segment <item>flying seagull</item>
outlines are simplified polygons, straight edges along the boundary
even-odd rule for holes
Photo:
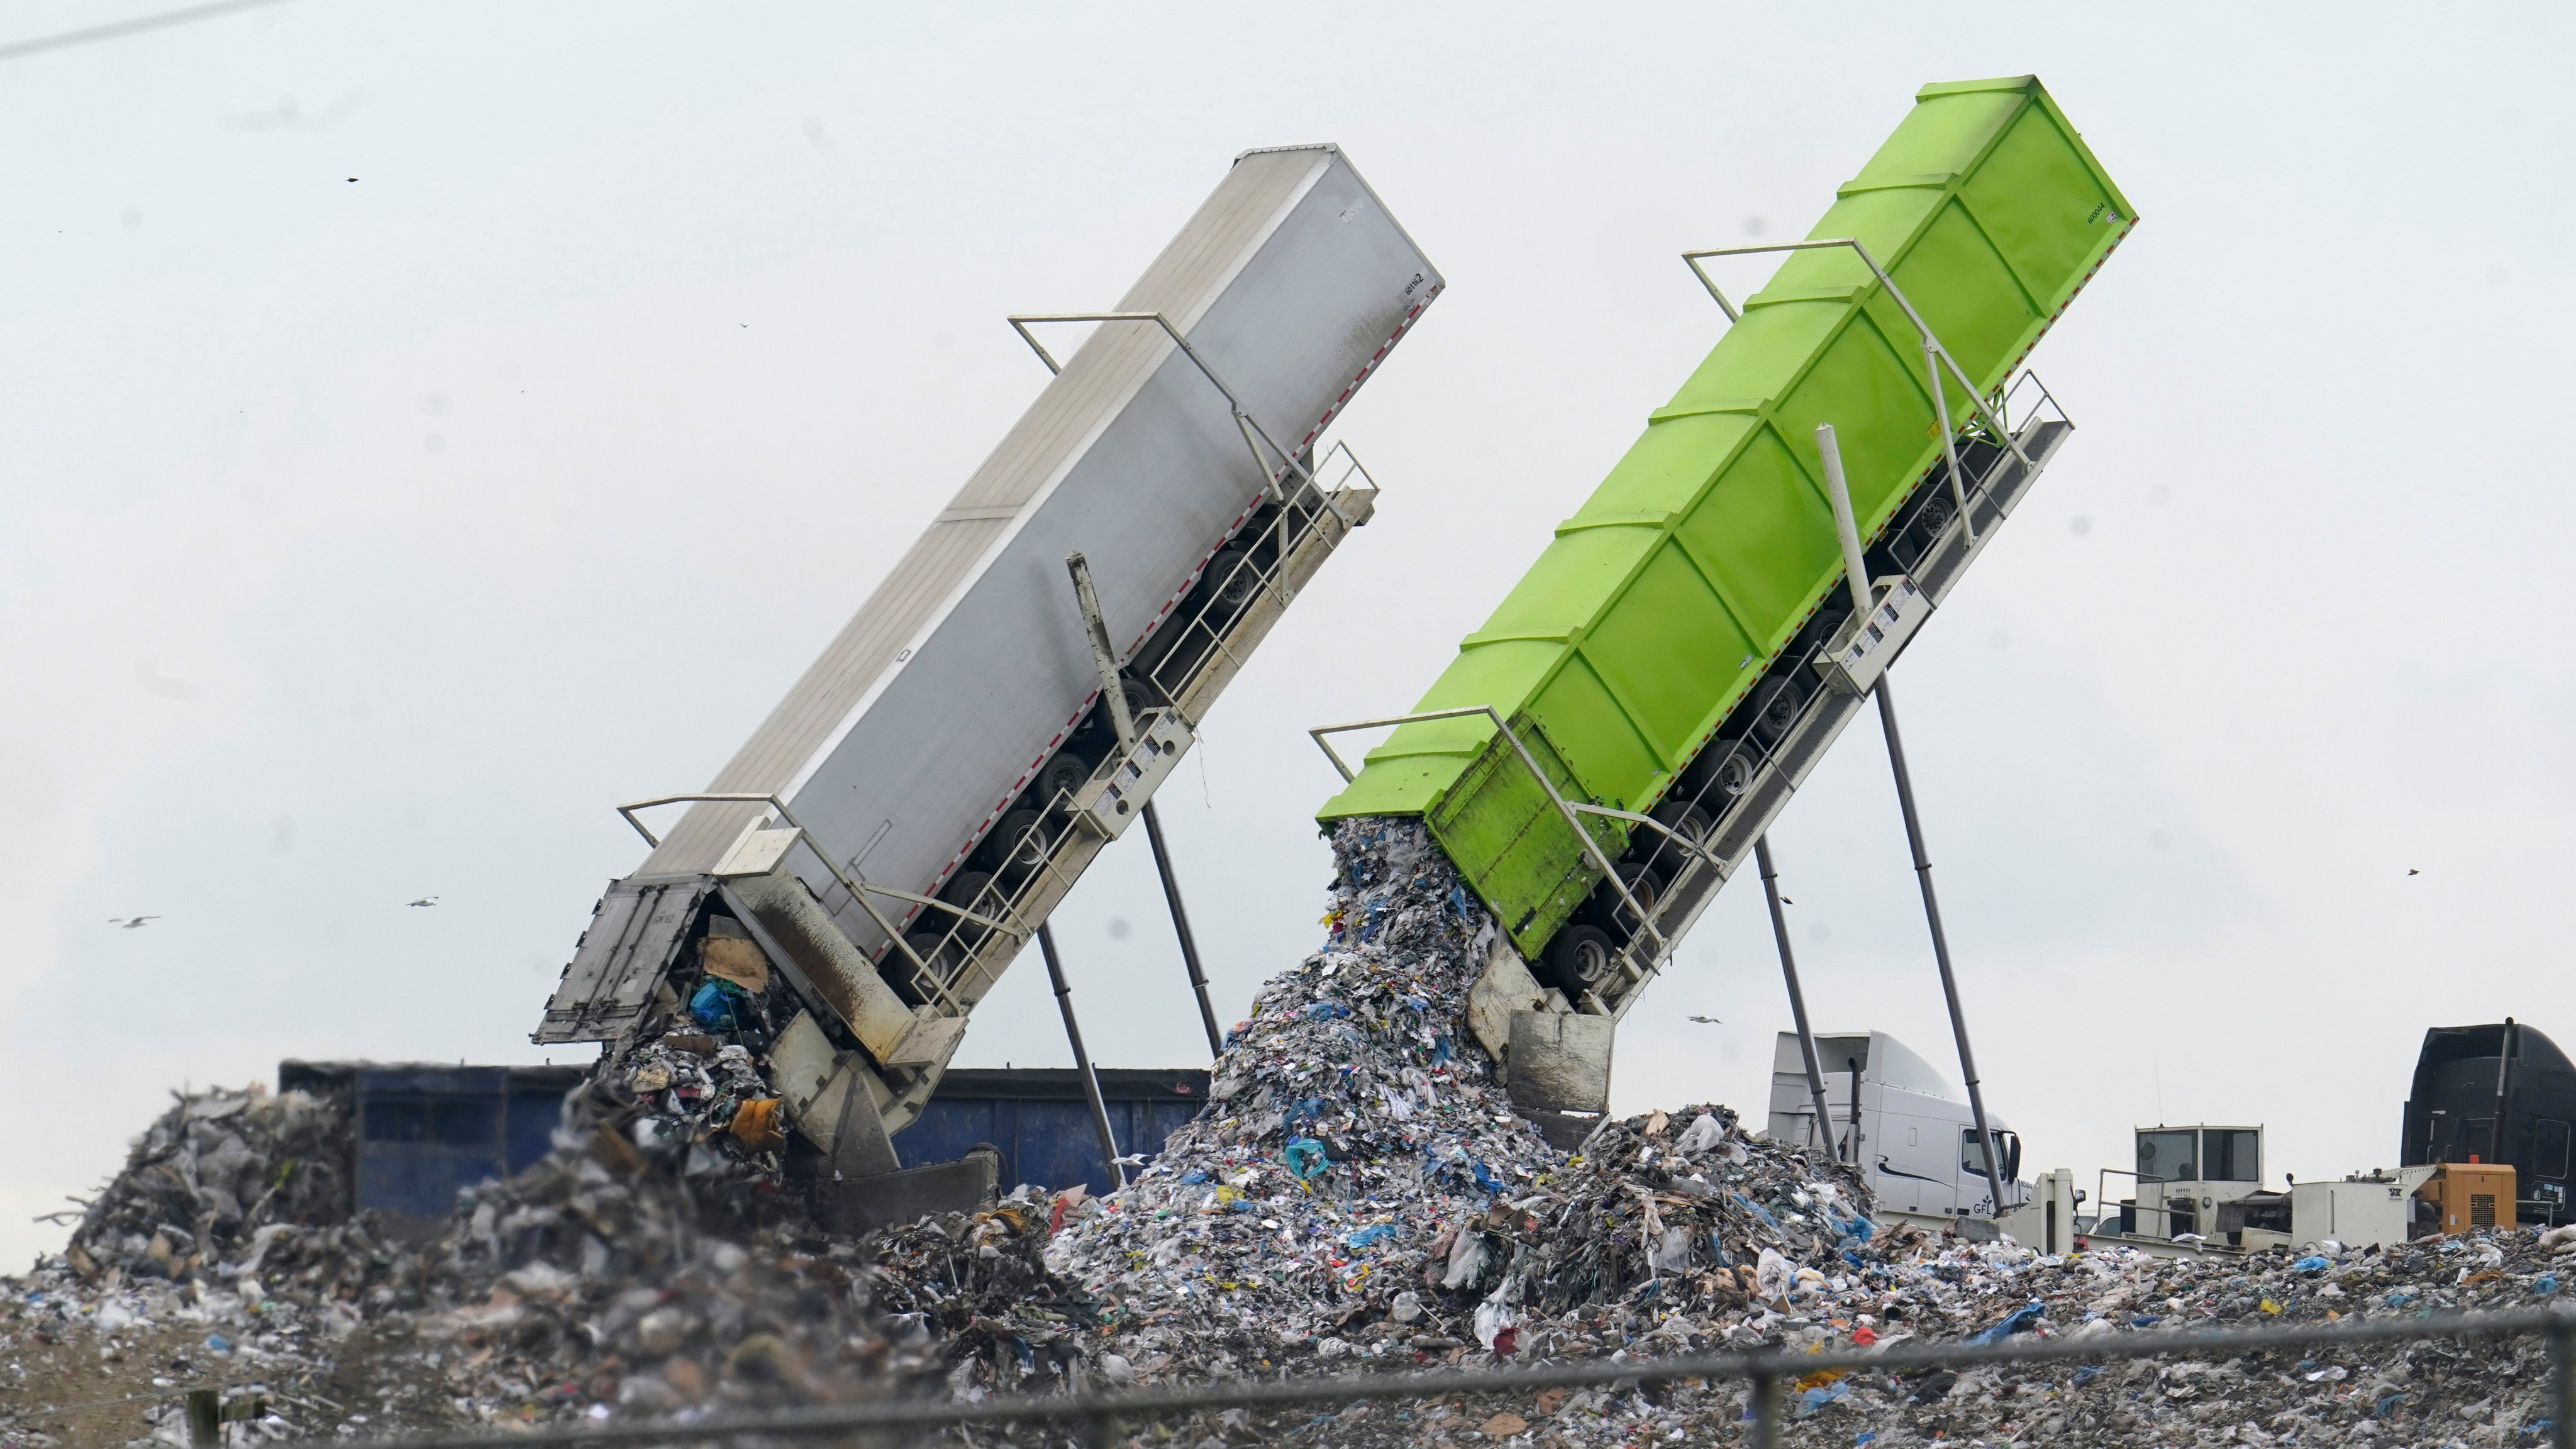
[[[407,903],[409,907],[418,908],[425,908],[437,906],[439,898],[435,896],[427,896]]]
[[[111,918],[108,924],[129,930],[140,928],[150,921],[161,918],[157,915],[139,915],[129,918]]]
[[[2420,870],[2411,867],[2407,872],[2408,877],[2416,876],[2420,874]]]
[[[1691,1015],[1686,1018],[1689,1022],[1703,1024],[1722,1024],[1719,1018],[1701,1015]]]

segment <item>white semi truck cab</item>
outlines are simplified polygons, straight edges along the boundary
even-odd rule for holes
[[[1767,1131],[1775,1143],[1823,1146],[1840,1160],[1859,1164],[1879,1205],[1896,1212],[1991,1217],[2029,1200],[2029,1186],[2018,1181],[2021,1142],[2000,1116],[1989,1115],[2004,1157],[1998,1168],[2014,1201],[1993,1205],[1973,1116],[1962,1091],[1914,1051],[1885,1032],[1820,1033],[1815,1039],[1831,1121],[1818,1124],[1796,1033],[1779,1032],[1776,1042]]]

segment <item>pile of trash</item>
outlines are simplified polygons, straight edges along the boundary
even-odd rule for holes
[[[1748,1138],[1723,1106],[1602,1123],[1574,1155],[1557,1151],[1512,1107],[1486,1050],[1463,1029],[1468,994],[1484,973],[1497,930],[1416,821],[1360,820],[1335,830],[1337,868],[1323,949],[1267,984],[1216,1064],[1210,1106],[1122,1191],[1072,1220],[1048,1249],[1048,1264],[1102,1304],[1101,1365],[1115,1381],[1189,1382],[1310,1364],[1407,1366],[1595,1350],[1616,1315],[1643,1310],[1659,1325],[1679,1311],[1740,1309],[1757,1290],[1842,1270],[1842,1253],[1872,1236],[1865,1185],[1826,1156]]]
[[[1462,1028],[1467,993],[1483,972],[1493,927],[1416,825],[1374,820],[1341,826],[1326,947],[1266,987],[1218,1063],[1210,1107],[1122,1192],[1072,1213],[1046,1260],[1100,1305],[1095,1360],[1108,1381],[1176,1387],[1243,1376],[1652,1358],[1735,1349],[1843,1350],[1904,1342],[2151,1331],[2546,1302],[2576,1232],[2487,1234],[2380,1250],[2163,1259],[2120,1248],[2062,1256],[1875,1220],[1865,1182],[1822,1152],[1751,1138],[1721,1105],[1603,1121],[1573,1153],[1558,1153],[1511,1110],[1489,1056]],[[1836,1445],[2047,1438],[2076,1425],[2092,1440],[2144,1446],[2215,1434],[2239,1443],[2451,1439],[2481,1425],[2480,1442],[2528,1443],[2542,1415],[2537,1343],[2469,1341],[2235,1362],[1889,1375],[1815,1373],[1789,1388],[1789,1438]],[[1227,1416],[1189,1431],[1339,1445],[1505,1440],[1560,1445],[1710,1439],[1742,1432],[1744,1385],[1715,1382],[1536,1394],[1516,1403],[1391,1402],[1322,1415]]]
[[[2550,1301],[2576,1266],[2576,1228],[2500,1230],[2363,1250],[2325,1242],[2299,1250],[2169,1260],[2122,1247],[2049,1258],[2009,1243],[1980,1243],[1884,1227],[1832,1276],[1794,1275],[1787,1293],[1708,1313],[1643,1303],[1615,1315],[1593,1315],[1589,1345],[1568,1338],[1558,1351],[1640,1359],[1671,1355],[1686,1337],[1818,1352],[1927,1341],[2165,1334],[2188,1330],[2530,1307]],[[1781,1442],[1819,1447],[2076,1442],[2150,1449],[2175,1443],[2537,1446],[2549,1443],[2550,1358],[2543,1338],[2455,1339],[2207,1357],[1887,1372],[1814,1372],[1783,1386]],[[1360,1446],[1489,1440],[1562,1446],[1714,1441],[1739,1435],[1750,1404],[1742,1381],[1689,1380],[1477,1399],[1453,1395],[1272,1419],[1262,1430],[1274,1442]]]
[[[348,1206],[346,1105],[324,1096],[215,1090],[183,1098],[137,1142],[127,1166],[90,1207],[64,1254],[12,1284],[0,1346],[110,1366],[75,1395],[42,1378],[0,1379],[0,1436],[44,1427],[56,1407],[132,1396],[155,1438],[187,1442],[177,1388],[220,1385],[233,1400],[262,1405],[258,1431],[277,1437],[716,1412],[1019,1385],[1058,1372],[1062,1354],[1032,1364],[1027,1345],[1054,1346],[1078,1321],[1052,1295],[1040,1258],[1048,1209],[1022,1201],[922,1222],[864,1243],[826,1237],[785,1206],[778,1188],[778,1144],[736,1134],[757,1077],[739,1051],[666,1040],[601,1069],[567,1098],[555,1150],[522,1174],[468,1191],[434,1238],[409,1241]]]
[[[254,1256],[283,1232],[340,1221],[350,1198],[354,1143],[345,1099],[299,1091],[273,1095],[258,1086],[185,1095],[132,1145],[126,1167],[83,1212],[64,1255],[70,1268],[86,1274],[113,1263],[130,1279],[186,1278],[202,1266]]]
[[[1568,1152],[1516,1113],[1465,1017],[1496,929],[1415,822],[1342,824],[1324,947],[1266,986],[1216,1064],[1210,1104],[1117,1194],[1037,1191],[851,1240],[822,1233],[801,1210],[787,1127],[754,1050],[763,982],[713,975],[567,1097],[553,1153],[523,1174],[473,1190],[426,1241],[347,1210],[351,1140],[346,1104],[326,1094],[211,1091],[184,1097],[137,1141],[126,1168],[86,1210],[66,1252],[13,1284],[0,1316],[0,1445],[64,1432],[45,1404],[133,1399],[144,1437],[185,1443],[177,1391],[213,1383],[260,1409],[254,1432],[273,1438],[672,1416],[905,1395],[974,1398],[1346,1372],[1651,1359],[1762,1346],[1821,1352],[1908,1342],[2121,1334],[2547,1303],[2576,1266],[2576,1230],[2487,1232],[2387,1248],[2159,1259],[2120,1247],[2058,1256],[1877,1219],[1865,1182],[1819,1150],[1766,1142],[1719,1104],[1602,1119]],[[2540,1343],[2488,1340],[2134,1364],[1803,1376],[1787,1391],[1785,1438],[1822,1446],[2019,1442],[2076,1433],[2103,1444],[2533,1443],[2546,1416]],[[1447,1398],[1165,1423],[1183,1442],[1628,1444],[1738,1435],[1744,1385],[1687,1381],[1475,1401]]]

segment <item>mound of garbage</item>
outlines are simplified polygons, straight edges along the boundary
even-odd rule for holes
[[[55,1371],[0,1379],[0,1443],[23,1431],[82,1436],[84,1421],[58,1414],[126,1401],[153,1437],[187,1443],[178,1389],[212,1386],[263,1409],[256,1428],[271,1438],[703,1413],[946,1392],[959,1363],[997,1389],[1051,1377],[1072,1354],[1022,1360],[1027,1346],[1066,1339],[1082,1309],[1056,1293],[1038,1256],[1049,1225],[1044,1207],[1010,1200],[852,1242],[818,1233],[778,1200],[773,1148],[730,1134],[741,1105],[722,1086],[731,1061],[695,1058],[686,1042],[606,1065],[567,1098],[554,1151],[520,1174],[470,1190],[434,1236],[421,1242],[347,1208],[348,1112],[329,1095],[217,1089],[184,1097],[138,1140],[127,1165],[90,1206],[64,1254],[13,1283],[0,1340]]]
[[[2548,1300],[2576,1265],[2576,1228],[2491,1231],[2373,1250],[2314,1244],[2314,1251],[2169,1259],[2120,1248],[2048,1258],[2008,1243],[1981,1244],[1901,1227],[1880,1230],[1836,1275],[1794,1275],[1788,1292],[1712,1313],[1641,1308],[1597,1323],[1590,1345],[1564,1340],[1559,1351],[1641,1360],[1670,1355],[1681,1335],[1757,1339],[1793,1351],[1943,1340],[2132,1334],[2533,1305]],[[1781,1443],[1811,1447],[2071,1443],[2157,1449],[2175,1444],[2536,1446],[2549,1443],[2550,1381],[2546,1343],[2535,1338],[2450,1340],[2210,1357],[1896,1373],[1819,1371],[1784,1387]],[[1268,1442],[1349,1447],[1494,1442],[1558,1446],[1740,1442],[1749,1405],[1742,1382],[1690,1380],[1474,1398],[1454,1394],[1245,1421]]]
[[[112,1263],[129,1279],[190,1278],[204,1265],[255,1258],[280,1237],[300,1228],[338,1224],[350,1199],[351,1126],[345,1100],[301,1091],[274,1095],[257,1088],[237,1092],[218,1090],[183,1097],[132,1144],[127,1164],[83,1213],[64,1255],[70,1268],[86,1274]]]
[[[1582,1350],[1599,1342],[1600,1323],[1642,1304],[1662,1315],[1696,1304],[1713,1313],[1743,1306],[1756,1288],[1835,1268],[1846,1244],[1868,1242],[1867,1192],[1854,1173],[1824,1156],[1748,1138],[1723,1106],[1604,1124],[1569,1158],[1512,1109],[1489,1054],[1461,1025],[1498,933],[1417,821],[1363,820],[1339,825],[1324,948],[1266,985],[1215,1066],[1210,1106],[1122,1191],[1071,1221],[1048,1248],[1048,1265],[1102,1304],[1102,1366],[1112,1379],[1190,1382],[1311,1362],[1400,1366]]]
[[[177,1391],[214,1384],[262,1407],[256,1431],[273,1438],[667,1416],[909,1395],[960,1397],[1557,1360],[1637,1361],[1735,1347],[1836,1348],[2033,1334],[2127,1334],[2548,1302],[2576,1263],[2576,1230],[2483,1232],[2380,1249],[2160,1258],[2118,1248],[2057,1257],[1876,1220],[1865,1182],[1819,1150],[1763,1141],[1720,1104],[1600,1120],[1574,1151],[1558,1151],[1511,1107],[1496,1064],[1464,1024],[1495,928],[1414,822],[1342,824],[1324,946],[1265,987],[1216,1064],[1210,1105],[1115,1195],[1035,1192],[850,1241],[812,1227],[783,1178],[779,1108],[752,1055],[674,1023],[602,1064],[567,1098],[553,1153],[520,1175],[473,1190],[425,1242],[347,1210],[351,1138],[346,1104],[323,1092],[210,1091],[183,1097],[143,1135],[59,1256],[18,1281],[0,1313],[0,1443],[186,1442]],[[1791,1390],[1786,1437],[1797,1443],[2021,1442],[2076,1434],[2101,1444],[2532,1443],[2546,1419],[2545,1349],[2535,1341],[2471,1340],[2297,1354],[1997,1371],[1810,1374]],[[1392,1401],[1323,1415],[1230,1413],[1155,1427],[1187,1442],[1636,1444],[1734,1437],[1746,1408],[1741,1384],[1692,1381],[1479,1400]],[[78,1401],[132,1403],[130,1433],[67,1417]]]

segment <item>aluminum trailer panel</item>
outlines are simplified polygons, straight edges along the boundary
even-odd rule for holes
[[[1958,519],[1919,516],[1936,480],[1946,494],[1945,445],[1917,327],[1866,261],[1848,245],[1793,252],[1592,496],[1421,700],[1416,712],[1492,706],[1563,798],[1641,812],[1663,800],[1713,748],[1743,734],[1757,689],[1791,689],[1781,723],[1815,692],[1796,656],[1839,608],[1843,573],[1812,434],[1819,421],[1836,426],[1863,535],[1883,550],[1915,525],[1908,566],[1958,531]],[[1970,463],[1992,464],[2003,438],[1978,412],[2134,223],[2132,210],[2034,77],[1924,87],[1913,110],[1808,236],[1859,240],[1975,384],[1975,395],[1946,380],[1948,417]],[[1534,958],[1595,896],[1603,872],[1488,716],[1406,723],[1380,745],[1320,816],[1420,815],[1526,956]],[[1595,816],[1587,824],[1604,856],[1618,856],[1642,827]],[[1967,479],[1972,514],[2010,506],[1977,491],[1990,477]],[[2037,470],[2004,453],[2016,493]]]
[[[1305,575],[1367,510],[1374,488],[1321,486],[1283,456],[1302,457],[1444,285],[1435,269],[1336,147],[1306,146],[1247,152],[1115,310],[1167,318],[1197,359],[1152,321],[1100,324],[706,791],[778,797],[803,833],[778,862],[811,900],[783,901],[771,880],[762,916],[799,916],[806,945],[762,938],[801,989],[825,999],[864,1045],[859,1019],[886,989],[852,964],[852,948],[915,1007],[961,1018],[1100,843],[1060,842],[1039,886],[982,908],[1022,928],[976,947],[975,969],[924,982],[876,917],[903,933],[950,924],[928,898],[955,880],[998,821],[1029,804],[1035,778],[1095,716],[1100,680],[1065,568],[1069,552],[1086,554],[1120,664],[1143,678],[1151,703],[1192,724]],[[707,899],[751,893],[741,864],[779,814],[764,802],[694,803],[632,876],[611,886],[535,1037],[540,1041],[613,1040],[647,1012],[658,975]],[[1181,669],[1171,642],[1203,608],[1210,564],[1268,548],[1254,594]],[[1255,433],[1280,451],[1255,453]]]

